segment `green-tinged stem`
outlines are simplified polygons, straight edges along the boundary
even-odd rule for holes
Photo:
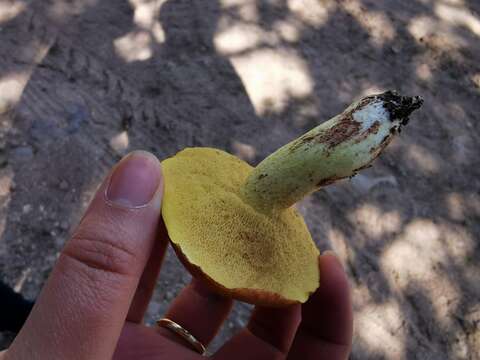
[[[401,96],[394,92],[389,91],[384,93],[366,97],[350,105],[345,111],[311,130],[299,138],[282,147],[262,161],[249,176],[242,190],[245,201],[260,211],[267,212],[288,208],[309,194],[340,179],[353,176],[360,170],[370,165],[396,134],[400,132],[400,128],[408,122],[408,116],[422,105],[423,100],[418,97]]]

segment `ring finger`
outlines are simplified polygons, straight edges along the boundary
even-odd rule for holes
[[[185,287],[175,299],[164,317],[175,322],[185,329],[206,347],[216,335],[231,309],[233,303],[231,299],[225,298],[213,292],[208,288],[199,280],[193,279],[191,283]],[[184,340],[179,336],[167,329],[161,327],[157,329],[161,334],[179,343],[185,344]]]

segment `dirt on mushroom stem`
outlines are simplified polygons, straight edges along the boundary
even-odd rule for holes
[[[394,135],[400,132],[402,126],[408,123],[409,115],[415,110],[421,107],[423,100],[419,97],[402,96],[392,90],[380,94],[367,96],[354,103],[343,112],[313,129],[297,139],[284,146],[261,162],[247,179],[242,190],[245,201],[261,212],[269,212],[288,208],[309,194],[340,179],[350,177],[371,164],[391,141]]]

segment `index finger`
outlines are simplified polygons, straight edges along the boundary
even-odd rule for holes
[[[139,281],[154,243],[159,221],[162,186],[160,163],[153,155],[142,152],[135,152],[123,159],[115,168],[112,174],[101,186],[72,238],[67,242],[27,321],[7,353],[7,357],[18,359],[42,359],[100,360],[111,359]]]

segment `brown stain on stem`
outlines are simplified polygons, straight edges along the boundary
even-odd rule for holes
[[[337,124],[323,132],[316,135],[313,141],[317,143],[323,143],[326,145],[327,149],[331,149],[346,141],[350,140],[353,137],[359,133],[362,124],[354,120],[350,113],[346,115]]]
[[[305,144],[325,144],[327,149],[331,149],[349,140],[358,134],[361,127],[361,123],[354,120],[352,116],[352,111],[346,114],[343,114],[341,119],[333,126],[327,129],[320,131],[316,134],[307,134],[299,138],[290,148],[290,152],[294,151]]]
[[[294,151],[303,145],[308,143],[315,144],[320,144],[322,143],[326,145],[327,151],[355,137],[360,131],[361,127],[361,123],[354,120],[353,117],[353,113],[360,110],[374,100],[375,100],[375,96],[371,96],[363,99],[352,109],[347,112],[345,112],[340,115],[340,120],[335,125],[316,134],[305,134],[292,144],[288,152],[292,152]],[[376,134],[381,124],[376,120],[373,125],[363,133],[366,138],[370,134]]]
[[[355,144],[357,144],[361,142],[366,139],[369,135],[374,135],[378,133],[380,127],[380,123],[379,121],[375,121],[371,126],[359,135],[355,141]]]

